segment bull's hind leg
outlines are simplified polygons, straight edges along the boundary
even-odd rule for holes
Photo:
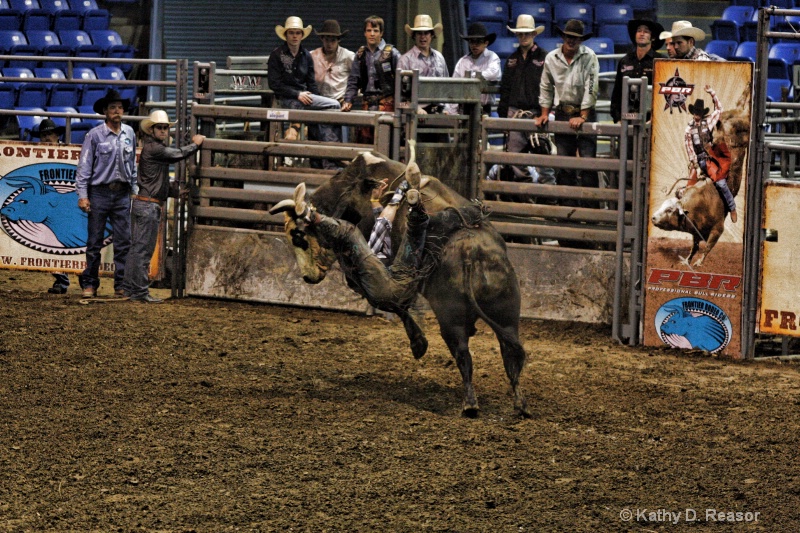
[[[530,418],[531,414],[528,409],[526,397],[519,384],[519,379],[526,360],[526,353],[518,338],[518,333],[515,327],[512,332],[510,328],[496,333],[500,344],[501,352],[505,370],[510,382],[514,399],[514,408],[521,417]]]
[[[464,395],[462,403],[462,415],[466,417],[473,418],[477,417],[479,413],[479,408],[472,382],[473,366],[471,354],[469,350],[469,337],[464,328],[451,326],[447,329],[441,324],[441,334],[455,360],[461,374],[464,388]]]

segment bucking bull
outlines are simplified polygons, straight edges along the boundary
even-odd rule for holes
[[[271,213],[285,212],[285,233],[294,251],[304,280],[313,284],[321,282],[331,264],[338,259],[350,286],[377,308],[397,314],[402,320],[415,358],[421,358],[427,350],[427,339],[409,312],[417,291],[426,298],[439,322],[441,334],[457,364],[464,384],[462,414],[471,417],[477,416],[479,409],[472,381],[473,368],[468,339],[476,333],[476,321],[481,318],[492,328],[499,342],[504,366],[512,388],[515,409],[521,416],[530,416],[519,379],[527,355],[519,340],[520,296],[518,280],[507,255],[504,241],[488,221],[480,219],[477,224],[466,221],[446,234],[437,229],[437,220],[473,204],[433,177],[420,175],[416,164],[405,165],[391,160],[381,154],[370,152],[360,155],[306,199],[304,183],[297,187],[294,199],[282,201],[271,209]],[[367,238],[376,222],[370,200],[373,192],[385,179],[391,192],[405,179],[419,191],[420,201],[430,216],[430,220],[421,260],[415,269],[416,275],[398,279],[394,271],[390,280],[372,274],[357,263],[365,259],[366,239],[355,247],[347,242],[331,242],[330,233],[322,234],[320,226],[308,223],[308,203],[320,214],[331,216],[325,223],[336,225],[341,220],[353,224]],[[392,229],[392,254],[397,257],[399,249],[409,244],[405,238],[409,209],[401,208],[397,213]],[[385,290],[372,292],[377,280],[398,286],[398,297],[388,299],[374,294],[386,294]],[[413,298],[405,298],[399,294],[411,290]],[[371,265],[378,260],[370,256]],[[363,252],[352,252],[357,247]]]

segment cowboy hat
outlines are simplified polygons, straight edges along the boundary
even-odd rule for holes
[[[290,29],[294,29],[303,31],[303,35],[302,40],[308,37],[312,30],[312,26],[310,25],[303,27],[303,20],[299,17],[291,16],[286,19],[285,26],[277,25],[275,27],[276,33],[280,39],[286,41],[285,32]]]
[[[663,39],[679,37],[691,37],[697,42],[703,41],[706,36],[705,30],[700,29],[692,26],[691,22],[683,20],[673,22],[670,32],[664,31],[659,35],[659,39]]]
[[[697,99],[693,104],[689,104],[688,111],[693,115],[698,115],[704,118],[709,112],[710,110],[707,106],[706,108],[703,99]]]
[[[496,33],[487,33],[485,25],[479,22],[474,22],[469,25],[466,35],[460,35],[462,39],[466,40],[475,39],[484,39],[490,45],[495,41],[497,36]]]
[[[424,14],[419,14],[414,19],[414,26],[412,27],[405,23],[405,32],[410,36],[416,31],[432,31],[437,36],[441,34],[443,27],[441,23],[438,23],[434,26],[432,22],[432,18],[428,15]]]
[[[584,24],[580,20],[574,19],[568,20],[563,29],[556,27],[556,33],[561,37],[575,37],[582,41],[589,39],[593,35],[592,32],[586,33],[584,35]]]
[[[126,113],[130,106],[130,100],[122,97],[118,91],[112,88],[108,90],[106,94],[95,102],[93,106],[94,113],[105,114],[106,107],[112,102],[118,101],[122,103],[123,109]]]
[[[533,15],[522,14],[517,17],[517,28],[512,28],[507,25],[508,30],[514,33],[533,33],[535,36],[541,34],[545,29],[544,25],[536,27]]]
[[[141,131],[148,135],[153,135],[153,126],[157,124],[164,124],[171,126],[175,124],[175,122],[171,122],[166,112],[162,110],[153,110],[147,119],[142,120],[140,127]]]
[[[56,125],[54,121],[48,118],[46,118],[40,122],[39,127],[31,132],[31,136],[35,138],[40,138],[44,134],[54,132],[59,136],[65,134],[65,127]]]
[[[318,33],[315,29],[315,34],[319,36],[328,36],[333,37],[340,38],[347,34],[349,30],[346,30],[342,32],[338,21],[330,19],[323,22],[321,30]]]
[[[629,37],[634,44],[636,43],[636,33],[639,26],[646,26],[649,30],[651,34],[651,38],[653,42],[652,47],[653,50],[657,50],[663,47],[664,41],[660,37],[661,33],[665,31],[662,25],[656,22],[644,19],[634,19],[627,22],[627,25]]]

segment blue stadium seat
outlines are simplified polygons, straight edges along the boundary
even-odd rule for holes
[[[0,54],[8,55],[29,56],[33,56],[37,54],[37,49],[29,44],[25,36],[21,31],[15,30],[2,30],[0,33]],[[28,60],[8,60],[7,66],[15,67],[34,68],[39,60],[34,61]]]
[[[593,31],[594,17],[594,11],[592,5],[585,3],[558,3],[554,5],[554,22],[557,26],[562,28],[567,21],[571,19],[576,19],[583,22],[587,33]]]
[[[17,92],[17,96],[16,107],[44,107],[47,103],[47,99],[49,95],[48,87],[45,83],[16,81],[14,82],[7,82],[16,86]],[[35,78],[34,74],[29,68],[7,67],[3,69],[3,76],[7,78]]]
[[[12,9],[8,0],[0,0],[0,30],[19,30],[22,25],[22,13],[16,9]]]
[[[77,114],[79,112],[76,108],[69,106],[49,106],[45,108],[45,111],[56,113],[73,113]],[[50,117],[56,125],[62,126],[66,126],[67,120],[69,120],[65,117]],[[76,117],[69,119],[72,124],[76,124],[81,122],[81,119]]]
[[[710,26],[711,34],[713,40],[732,41],[739,42],[741,39],[741,25],[731,20],[723,20],[719,19],[713,21]]]
[[[614,43],[611,39],[599,37],[593,37],[583,42],[583,44],[592,50],[598,55],[608,55],[614,53]],[[599,62],[599,68],[600,72],[616,72],[616,61],[612,58],[598,58]]]
[[[58,57],[67,57],[71,55],[71,47],[61,44],[57,35],[53,31],[32,30],[27,33],[29,43],[36,48],[39,55],[43,56],[41,62],[41,66],[61,69],[66,71],[67,63],[63,61],[48,61],[47,58]]]
[[[552,7],[550,3],[546,2],[512,1],[511,3],[510,20],[515,21],[520,14],[528,14],[533,16],[537,25],[546,22],[552,22],[553,18],[552,13]]]
[[[594,6],[594,22],[599,26],[602,24],[627,24],[628,21],[633,19],[633,10],[631,6],[627,4],[612,4],[605,3]]]
[[[119,80],[126,80],[125,75],[119,67],[113,66],[104,66],[100,67],[96,67],[95,72],[98,79],[114,81]],[[136,101],[138,87],[131,85],[121,85],[117,86],[112,83],[107,86],[109,87],[113,87],[117,89],[122,97],[129,100],[132,104]]]
[[[509,19],[509,13],[508,4],[502,0],[497,1],[493,0],[471,0],[468,5],[468,13],[470,21],[492,21],[507,22]]]
[[[82,20],[82,24],[81,28],[85,31],[89,32],[95,30],[105,30],[109,29],[111,15],[105,10],[92,10],[85,13]]]
[[[757,41],[758,10],[754,10],[751,19],[745,22],[740,28],[740,41]],[[774,31],[785,24],[785,17],[779,16],[769,17],[769,30]]]
[[[48,102],[48,106],[62,106],[75,107],[80,103],[81,86],[76,84],[71,84],[51,83],[49,87],[50,94]],[[34,70],[37,78],[66,79],[64,72],[56,68],[38,68]]]
[[[786,79],[767,79],[767,101],[774,102],[783,101],[782,93],[784,88],[788,88],[788,90],[786,101],[792,101],[791,92],[791,81]]]
[[[498,21],[480,21],[486,29],[488,34],[495,33],[497,37],[505,37],[509,36],[509,32],[507,30],[506,23],[496,22]],[[120,50],[117,52],[109,52],[113,55],[107,57],[128,57],[133,58],[135,55],[135,48],[131,45],[122,45],[129,49],[126,51]],[[132,69],[132,65],[118,65],[126,72],[126,76]],[[468,21],[468,25],[473,22],[474,21]]]
[[[108,58],[134,58],[136,49],[133,46],[124,44],[119,34],[113,30],[94,30],[89,33],[94,44],[100,47],[103,55]],[[505,25],[501,23],[490,23],[484,23],[489,33],[495,32],[500,36],[505,36]],[[120,64],[119,67],[127,76],[132,69],[133,64]],[[489,25],[497,25],[491,27]]]
[[[509,56],[515,52],[519,45],[518,38],[510,36],[508,37],[499,37],[488,47],[499,56],[501,60],[505,61]]]
[[[757,43],[754,41],[746,41],[739,44],[734,55],[735,59],[755,62],[756,58],[757,50]]]
[[[791,80],[792,74],[793,66],[800,63],[800,43],[797,42],[793,43],[777,43],[771,46],[769,50],[768,57],[770,61],[768,68],[768,78],[784,79]],[[780,75],[780,67],[772,64],[774,60],[781,60],[785,66],[785,75]]]
[[[56,32],[67,30],[81,30],[82,20],[81,16],[77,11],[71,10],[59,10],[53,14],[52,30]]]
[[[84,114],[96,114],[93,109],[93,105],[96,99],[90,104],[82,105],[77,108],[79,113]],[[101,118],[94,119],[88,118],[83,118],[82,123],[88,124],[93,127],[103,123],[105,119]],[[98,98],[104,96],[105,93]]]
[[[598,25],[598,31],[596,34],[597,37],[610,39],[614,44],[614,51],[620,53],[625,52],[632,45],[626,24],[615,24],[603,23]]]
[[[710,40],[703,49],[708,53],[716,55],[725,59],[732,58],[735,54],[738,42],[733,40]]]
[[[102,57],[102,52],[99,46],[93,44],[88,33],[81,30],[63,30],[57,33],[62,44],[70,47],[72,55],[76,57]],[[94,66],[96,63],[89,63],[75,62],[74,65],[79,66]]]
[[[38,115],[33,116],[21,115],[17,115],[16,119],[19,130],[19,140],[26,141],[32,141],[31,133],[45,117]],[[39,107],[35,107],[17,106],[16,109],[22,111],[32,111],[44,113],[43,106]]]
[[[740,6],[747,6],[754,9],[757,9],[761,7],[761,0],[731,0],[730,3],[731,5]]]
[[[768,58],[768,79],[784,79],[791,80],[791,67],[784,59],[778,58]]]
[[[82,122],[73,123],[71,127],[71,131],[69,143],[72,144],[82,144],[88,131],[94,127],[94,123],[81,121]]]
[[[0,82],[0,109],[10,109],[14,107],[16,103],[16,88],[12,84]]]
[[[627,3],[636,11],[655,12],[657,6],[656,4],[656,0],[629,0]]]
[[[559,37],[535,37],[535,43],[545,51],[549,52],[555,49],[563,44],[563,39]]]
[[[21,29],[25,31],[31,29],[46,30],[50,28],[51,18],[49,12],[41,9],[38,0],[9,0],[12,9],[19,11],[23,15]]]
[[[544,25],[545,29],[542,35],[551,35],[553,18],[551,4],[546,2],[512,1],[511,6],[511,20],[515,22],[520,14],[528,14],[534,17],[536,25]]]

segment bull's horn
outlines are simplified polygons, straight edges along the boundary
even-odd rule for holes
[[[407,165],[407,169],[412,163],[416,162],[415,161],[416,152],[415,154],[416,141],[415,140],[409,140],[407,141],[409,152],[409,156]]]
[[[418,166],[415,162],[411,162],[408,166],[406,170],[406,179],[410,185],[414,188],[420,188],[421,184],[421,172]]]
[[[305,199],[306,193],[306,186],[304,182],[302,182],[296,186],[293,197],[295,206],[295,212],[297,216],[301,216],[305,213],[306,207],[306,203]]]
[[[293,199],[286,199],[273,206],[268,212],[273,215],[284,212],[289,211],[294,209],[295,203]]]

